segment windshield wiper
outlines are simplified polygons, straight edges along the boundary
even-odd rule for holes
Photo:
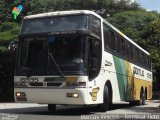
[[[60,68],[56,62],[51,52],[50,51],[49,49],[49,54],[56,67],[58,72],[59,72],[61,77],[64,78],[64,75]]]

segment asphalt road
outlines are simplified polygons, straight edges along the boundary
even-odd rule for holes
[[[159,104],[160,106],[160,101],[156,100],[158,101],[148,101],[146,105],[142,106],[132,106],[127,103],[117,103],[113,105],[110,109],[110,110],[105,113],[102,113],[97,111],[95,106],[69,106],[57,106],[57,108],[56,112],[48,112],[47,107],[47,105],[34,105],[27,106],[27,103],[23,108],[23,104],[19,106],[21,107],[19,108],[15,108],[13,107],[17,105],[15,103],[11,104],[8,104],[0,103],[0,120],[94,120],[107,120],[126,120],[135,119],[139,120],[140,119],[145,120],[147,119],[152,120],[152,119],[156,120],[160,120],[160,111]],[[4,108],[1,107],[3,106]]]

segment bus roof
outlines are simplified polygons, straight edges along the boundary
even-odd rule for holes
[[[101,19],[104,19],[100,17],[102,16],[100,16],[94,12],[93,11],[85,10],[71,10],[69,11],[60,11],[45,13],[32,15],[26,16],[25,15],[24,19],[29,19],[40,18],[54,16],[58,16],[69,15],[84,14],[92,14],[96,16]]]
[[[58,16],[68,15],[83,14],[91,14],[99,18],[113,30],[119,34],[134,45],[142,51],[148,55],[150,55],[147,51],[142,48],[128,37],[125,35],[119,30],[111,24],[104,19],[99,15],[96,13],[92,11],[86,10],[72,10],[68,11],[60,11],[45,13],[32,15],[26,16],[25,15],[24,20],[29,19],[41,18],[45,17]]]

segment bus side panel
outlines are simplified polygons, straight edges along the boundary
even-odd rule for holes
[[[128,92],[127,93],[128,85],[128,79],[126,73],[126,65],[124,61],[124,60],[121,59],[115,56],[113,56],[114,61],[115,65],[116,72],[118,85],[119,87],[120,97],[122,101],[123,101],[130,98],[130,96]],[[127,95],[128,98],[124,97]]]
[[[132,69],[132,73],[131,71],[132,74],[128,75],[128,77],[131,81],[131,86],[132,90],[131,88],[132,99],[130,100],[140,100],[140,96],[141,88],[143,88],[143,89],[147,94],[147,99],[151,99],[152,97],[152,78],[149,78],[147,74],[148,74],[148,73],[152,75],[151,71],[149,71],[145,69],[130,63],[129,63]],[[148,91],[145,91],[146,90]]]
[[[103,60],[102,67],[103,67],[105,72],[104,71],[103,77],[103,81],[105,81],[104,85],[108,79],[108,81],[110,81],[112,88],[112,95],[113,93],[112,100],[114,102],[116,102],[121,100],[120,98],[120,94],[118,82],[115,70],[115,65],[113,55],[107,52],[104,52],[103,56]]]
[[[152,95],[152,80],[148,78],[147,77],[147,73],[151,73],[150,74],[152,73],[140,67],[126,61],[115,56],[113,56],[114,61],[115,65],[115,71],[117,76],[117,80],[119,89],[120,97],[121,101],[127,101],[140,100],[140,95],[141,89],[142,87],[144,91],[147,90],[146,92],[147,94],[147,99],[151,99]],[[134,73],[135,67],[138,71],[139,72]]]

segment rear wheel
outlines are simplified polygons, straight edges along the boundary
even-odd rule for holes
[[[48,111],[55,111],[56,109],[56,105],[54,104],[48,104]]]
[[[138,104],[142,105],[145,105],[146,103],[146,96],[144,91],[141,91],[140,98],[140,103]]]
[[[130,101],[130,104],[133,105],[145,105],[146,103],[146,95],[143,89],[142,89],[140,93],[140,100],[136,101]]]
[[[102,104],[98,104],[98,106],[97,106],[99,111],[104,112],[106,112],[109,108],[109,95],[108,86],[105,86],[104,88],[103,99],[103,103]]]

